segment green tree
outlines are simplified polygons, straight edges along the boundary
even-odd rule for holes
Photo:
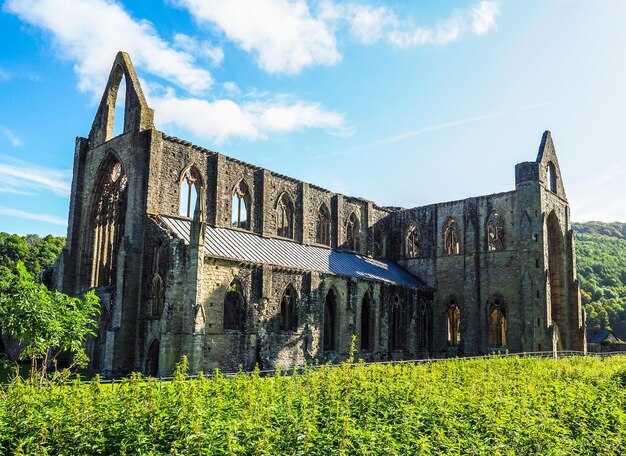
[[[88,359],[84,349],[84,343],[88,335],[96,335],[97,322],[94,317],[99,313],[99,299],[92,290],[81,299],[72,297],[56,291],[52,292],[43,285],[34,281],[32,276],[20,260],[16,266],[15,274],[9,279],[5,289],[0,292],[0,329],[4,335],[14,338],[24,344],[20,357],[31,361],[31,381],[36,378],[45,379],[49,365],[56,366],[58,357],[63,353],[72,353],[72,363],[67,369],[84,367]]]

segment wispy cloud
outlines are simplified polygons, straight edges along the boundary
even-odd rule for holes
[[[1,68],[0,69],[0,82],[2,81],[6,81],[10,79],[10,76],[9,72]]]
[[[53,34],[59,54],[76,62],[75,70],[79,77],[79,89],[99,95],[111,66],[113,56],[121,49],[130,52],[136,64],[141,65],[145,71],[169,81],[194,93],[200,93],[212,85],[212,77],[209,71],[196,65],[194,55],[170,44],[160,37],[152,24],[144,20],[136,20],[116,2],[108,0],[9,0],[4,4],[3,11],[16,15],[25,22],[49,31]]]
[[[425,127],[414,130],[404,132],[376,140],[369,143],[346,149],[335,151],[328,154],[318,156],[317,158],[324,158],[335,155],[344,155],[381,146],[383,146],[399,142],[409,138],[435,131],[459,126],[484,120],[496,118],[527,110],[534,109],[549,105],[551,103],[543,102],[496,113],[486,114]]]
[[[0,215],[26,219],[44,222],[62,226],[67,226],[67,220],[53,215],[41,214],[29,212],[11,208],[0,206]]]
[[[0,125],[0,133],[4,138],[10,142],[12,146],[17,147],[19,147],[23,145],[22,139],[13,132],[13,131],[6,127],[2,125]]]
[[[0,192],[19,194],[31,194],[41,192],[51,192],[62,197],[67,197],[70,192],[70,183],[71,173],[68,171],[42,167],[25,161],[2,155],[0,155]]]

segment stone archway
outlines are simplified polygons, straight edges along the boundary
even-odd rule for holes
[[[159,374],[159,360],[160,344],[158,339],[154,339],[150,345],[147,356],[146,361],[146,373],[148,376],[155,377]]]
[[[554,331],[558,327],[558,333],[561,338],[561,344],[565,339],[565,333],[567,326],[567,312],[564,289],[566,284],[563,272],[563,237],[559,222],[555,213],[551,212],[547,219],[547,230],[548,272],[549,286],[548,291],[550,310],[550,315]]]

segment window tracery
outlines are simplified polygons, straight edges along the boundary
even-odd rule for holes
[[[349,217],[346,223],[346,243],[349,250],[355,251],[359,251],[360,243],[360,239],[359,222],[356,215],[353,211]]]
[[[419,256],[419,233],[415,224],[411,223],[408,228],[405,240],[405,256],[408,258],[414,258]]]
[[[287,193],[283,192],[278,199],[276,205],[277,227],[277,236],[293,239],[294,234],[293,227],[294,209],[293,204]]]
[[[331,227],[330,216],[330,212],[325,204],[322,204],[318,210],[316,221],[316,243],[330,246],[330,231]]]
[[[179,209],[179,213],[181,216],[191,218],[195,209],[198,194],[198,190],[202,183],[200,174],[195,167],[191,167],[185,171],[181,180],[180,189]]]
[[[108,163],[101,170],[94,202],[91,234],[92,250],[91,287],[114,284],[118,250],[124,231],[125,223],[127,178],[123,170],[120,162],[111,158]]]
[[[244,181],[242,180],[237,183],[233,190],[232,201],[232,215],[231,222],[233,227],[244,229],[250,229],[249,214],[249,200],[250,200],[248,188]]]
[[[458,227],[456,222],[453,218],[449,218],[446,222],[444,229],[444,250],[447,255],[460,254],[460,249],[459,234]]]
[[[495,251],[504,250],[505,246],[505,225],[504,218],[500,214],[495,211],[492,211],[487,222],[487,251]]]

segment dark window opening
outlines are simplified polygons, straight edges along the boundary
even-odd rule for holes
[[[159,372],[159,360],[160,344],[158,339],[154,339],[150,345],[147,356],[146,361],[146,374],[151,377],[156,377]]]
[[[277,236],[293,239],[294,234],[293,229],[293,223],[294,207],[292,201],[286,193],[282,193],[278,199],[276,205],[277,227]]]
[[[244,302],[242,288],[241,284],[235,280],[229,286],[224,301],[224,320],[223,325],[225,330],[239,330],[243,329],[244,317]]]
[[[370,294],[366,293],[362,300],[361,311],[361,350],[372,350],[374,347],[374,324]]]
[[[286,331],[295,331],[297,328],[296,301],[296,294],[293,286],[289,284],[283,293],[281,300],[280,315],[281,313],[280,329]]]
[[[349,217],[346,224],[346,241],[348,249],[354,251],[359,251],[360,243],[360,239],[359,222],[356,215],[353,211]]]
[[[336,299],[334,291],[330,290],[326,296],[324,311],[324,330],[323,349],[326,351],[337,350],[337,318]]]
[[[151,284],[152,306],[151,312],[153,317],[159,317],[162,315],[164,306],[164,289],[162,280],[159,274],[155,274]]]

